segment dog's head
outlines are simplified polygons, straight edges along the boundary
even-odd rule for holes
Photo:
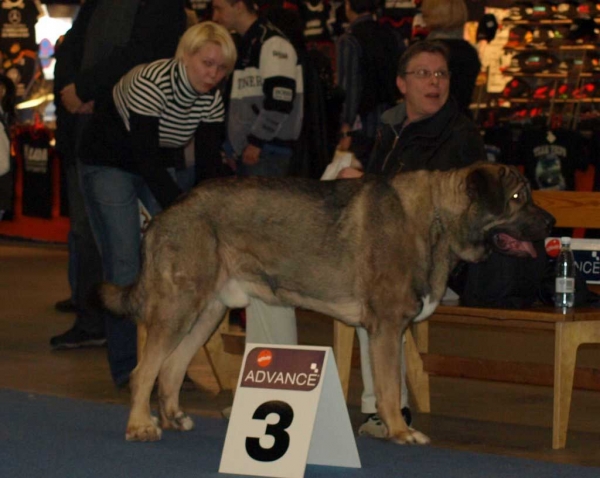
[[[522,257],[535,257],[536,253],[532,241],[541,240],[548,236],[555,222],[553,216],[533,203],[529,183],[514,167],[489,163],[479,163],[467,169],[464,186],[469,200],[467,219],[470,224],[470,236],[469,240],[472,244],[483,243],[485,251],[480,259],[485,257],[493,250],[510,255]]]

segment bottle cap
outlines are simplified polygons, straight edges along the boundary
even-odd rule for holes
[[[571,241],[571,238],[567,236],[563,236],[562,238],[561,236],[561,244],[566,245],[570,245]]]

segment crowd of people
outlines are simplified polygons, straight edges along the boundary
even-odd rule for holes
[[[136,364],[136,328],[133,322],[120,319],[103,310],[94,298],[95,286],[103,280],[124,286],[133,282],[140,269],[140,207],[151,216],[170,205],[190,187],[206,179],[229,175],[282,177],[290,174],[298,158],[299,142],[314,103],[308,97],[312,83],[305,78],[313,66],[299,30],[281,8],[248,0],[212,0],[212,17],[190,26],[183,0],[86,0],[56,54],[57,148],[66,166],[71,224],[69,240],[69,280],[73,296],[57,305],[76,311],[73,328],[49,340],[54,350],[107,345],[110,372],[117,387],[126,385]],[[464,0],[422,0],[422,12],[431,32],[425,40],[412,41],[376,20],[377,0],[344,0],[347,29],[337,38],[334,59],[336,84],[345,94],[337,122],[334,149],[353,152],[361,166],[343,169],[337,178],[354,181],[366,173],[386,176],[419,169],[447,169],[464,166],[485,158],[482,138],[467,112],[480,64],[475,50],[461,35],[468,14]],[[247,342],[297,344],[296,316],[293,308],[269,306],[253,298],[246,310]],[[364,386],[362,410],[366,417],[360,433],[384,437],[386,429],[377,415],[369,358],[368,332],[359,328]],[[411,420],[404,380],[402,411],[407,423]]]

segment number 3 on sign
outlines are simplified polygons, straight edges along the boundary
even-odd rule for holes
[[[219,472],[227,473],[284,478],[301,478],[315,448],[315,464],[360,467],[356,446],[330,347],[297,347],[248,344],[235,397],[220,465]],[[326,410],[318,430],[314,429],[318,409],[326,395],[330,397],[329,403],[322,403]],[[334,463],[325,462],[331,456],[341,457]],[[336,380],[332,391],[328,383]],[[332,450],[341,444],[343,450]],[[337,404],[333,405],[333,398],[337,398]],[[349,441],[341,437],[349,435]],[[335,437],[325,436],[331,432]],[[326,434],[317,432],[322,429]]]
[[[272,401],[261,404],[256,410],[252,417],[255,420],[266,420],[270,414],[276,414],[280,419],[274,424],[268,424],[264,434],[273,438],[273,443],[267,448],[261,446],[261,438],[253,437],[246,438],[246,450],[249,456],[254,459],[261,462],[272,462],[277,460],[284,456],[288,449],[290,444],[290,436],[286,431],[293,421],[294,415],[293,409],[287,403],[280,401]]]

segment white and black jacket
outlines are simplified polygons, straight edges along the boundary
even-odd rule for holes
[[[292,144],[300,135],[303,113],[303,72],[297,53],[292,45],[282,32],[264,18],[259,18],[250,28],[243,37],[239,48],[239,56],[232,77],[231,91],[228,115],[228,140],[234,152],[239,156],[249,143],[261,148],[267,143],[283,145]]]

